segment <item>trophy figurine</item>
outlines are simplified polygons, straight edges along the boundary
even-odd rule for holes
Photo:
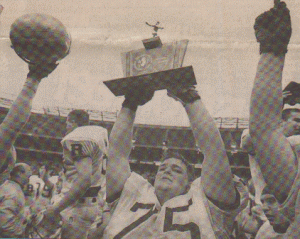
[[[146,23],[147,26],[153,27],[154,32],[152,33],[153,37],[149,39],[146,39],[142,40],[144,45],[145,49],[149,50],[154,48],[161,47],[162,45],[162,43],[157,33],[159,29],[160,30],[161,28],[161,30],[165,28],[157,26],[161,23],[158,20],[157,23],[154,25],[152,25],[147,22]]]
[[[144,48],[123,53],[121,55],[124,77],[119,79],[104,81],[104,83],[111,91],[114,95],[119,96],[124,95],[126,92],[131,91],[138,87],[146,87],[150,85],[156,90],[163,90],[175,84],[178,86],[187,84],[192,85],[197,85],[192,66],[182,67],[183,61],[186,51],[188,43],[188,40],[181,40],[170,43],[162,44],[161,40],[157,34],[158,30],[164,29],[163,27],[159,27],[160,22],[158,21],[154,26],[146,22],[146,25],[153,27],[154,32],[152,33],[153,37],[151,38],[142,40]]]
[[[161,23],[158,21],[157,22],[155,25],[152,25],[147,22],[146,21],[146,25],[151,26],[149,27],[153,27],[154,33],[152,33],[154,38],[155,37],[157,36],[157,31],[160,29],[165,29],[162,27],[157,26]]]

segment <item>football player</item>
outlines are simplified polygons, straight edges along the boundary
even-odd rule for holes
[[[102,174],[103,157],[107,153],[108,137],[107,130],[102,127],[89,125],[89,117],[88,113],[82,110],[73,110],[68,115],[66,123],[67,134],[61,142],[63,147],[64,166],[65,170],[66,182],[63,186],[61,199],[48,207],[44,215],[44,219],[43,224],[54,223],[58,224],[60,220],[60,213],[62,213],[63,224],[62,227],[62,238],[86,238],[89,230],[95,219],[100,217],[101,211],[99,200],[103,200],[98,195],[105,178]]]
[[[240,196],[234,185],[233,178],[223,141],[213,119],[206,109],[196,90],[192,87],[183,87],[179,89],[169,88],[168,94],[182,103],[187,113],[196,141],[205,157],[202,166],[202,174],[201,178],[194,179],[193,168],[179,153],[170,151],[165,154],[159,167],[153,186],[141,176],[131,171],[128,159],[131,151],[133,128],[137,107],[146,103],[153,97],[153,91],[145,86],[143,90],[135,89],[125,96],[125,101],[111,133],[109,141],[110,145],[107,164],[107,202],[111,203],[111,219],[104,233],[104,238],[198,238],[229,238],[232,230],[235,218],[239,211],[240,201]]]
[[[258,163],[265,181],[266,185],[264,194],[268,195],[268,200],[263,201],[272,201],[272,206],[265,209],[265,213],[276,232],[284,233],[295,219],[295,207],[297,200],[299,189],[299,178],[297,150],[294,150],[291,144],[286,137],[281,127],[282,121],[282,107],[283,103],[282,80],[282,76],[286,54],[292,31],[290,13],[285,3],[274,0],[275,4],[273,8],[260,15],[256,18],[254,27],[257,40],[260,44],[260,56],[250,102],[250,124],[249,129],[256,159]],[[294,111],[286,127],[290,127],[292,133],[299,122],[299,112]],[[299,238],[299,234],[296,236],[294,235],[287,238]],[[288,219],[281,222],[280,218]],[[279,220],[274,220],[275,216]]]
[[[31,112],[32,105],[32,101],[36,93],[39,84],[41,80],[49,75],[56,68],[58,64],[29,64],[29,72],[26,79],[24,86],[9,110],[9,111],[0,126],[0,191],[6,191],[6,193],[13,193],[13,191],[7,190],[7,185],[6,183],[10,176],[10,174],[13,169],[15,165],[16,159],[16,151],[13,145],[16,139],[22,128],[26,123],[30,116]],[[1,222],[6,222],[5,204],[1,209],[0,216],[1,214]],[[16,237],[19,232],[18,230],[11,233],[12,237]]]
[[[26,79],[25,83],[21,91],[16,99],[13,103],[9,111],[0,126],[0,186],[9,176],[9,174],[13,167],[16,160],[16,152],[13,146],[14,143],[18,134],[26,123],[30,116],[31,112],[32,105],[32,101],[36,93],[39,84],[41,80],[49,75],[57,66],[57,64],[39,65],[29,64],[29,72]]]

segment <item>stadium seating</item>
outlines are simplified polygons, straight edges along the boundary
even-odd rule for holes
[[[138,164],[145,165],[150,165],[147,167],[156,167],[164,150],[169,149],[176,149],[192,163],[200,174],[202,164],[204,157],[195,142],[192,131],[189,127],[181,127],[159,126],[135,124],[134,131],[133,149],[130,156],[132,165]],[[66,121],[66,117],[52,114],[46,114],[32,113],[31,117],[16,140],[15,145],[17,149],[19,161],[30,162],[34,164],[46,163],[56,165],[62,163],[62,150],[60,142],[65,134]],[[249,175],[249,170],[248,155],[240,149],[240,138],[244,128],[237,128],[235,123],[232,127],[220,128],[220,133],[225,145],[232,169],[238,175],[240,174]],[[97,125],[107,128],[109,135],[115,121],[95,120],[91,119],[91,125]],[[1,123],[8,111],[7,107],[0,107],[0,121]],[[215,122],[220,126],[224,125],[224,121],[220,120]]]

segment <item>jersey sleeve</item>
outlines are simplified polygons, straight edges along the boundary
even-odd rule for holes
[[[213,229],[217,236],[216,238],[228,238],[228,236],[232,234],[231,233],[233,229],[234,223],[234,221],[239,212],[241,211],[240,206],[240,195],[237,189],[236,190],[237,195],[236,200],[236,202],[232,205],[228,206],[227,208],[223,205],[219,205],[218,202],[214,202],[205,195],[201,182],[201,178],[197,178],[193,183],[193,187],[197,188],[202,191],[204,203],[206,208],[209,213]]]
[[[234,225],[234,221],[236,217],[240,211],[239,203],[240,199],[241,198],[237,197],[237,201],[235,204],[239,206],[235,207],[237,206],[231,208],[225,209],[221,209],[210,200],[208,200],[209,209],[212,217],[213,226],[215,231],[221,235],[226,234],[226,235],[230,235],[232,231]],[[237,193],[239,195],[238,190]]]
[[[128,201],[124,203],[129,203],[135,201],[136,201],[136,199],[140,194],[143,188],[151,186],[147,180],[146,180],[141,176],[133,172],[132,172],[130,176],[125,183],[124,187],[119,197],[114,199],[106,200],[109,202],[108,204],[111,214],[114,212],[120,200],[124,200]]]

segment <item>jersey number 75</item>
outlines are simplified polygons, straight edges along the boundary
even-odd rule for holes
[[[178,231],[182,232],[186,231],[190,231],[191,235],[191,239],[199,239],[201,238],[200,234],[200,230],[197,224],[190,222],[186,224],[175,224],[173,221],[173,213],[176,212],[184,212],[188,211],[189,208],[193,203],[191,198],[188,203],[188,205],[180,207],[172,208],[166,208],[165,218],[164,223],[164,227],[163,232],[174,231]],[[149,209],[148,213],[147,213],[122,230],[122,231],[115,236],[114,239],[120,239],[134,229],[151,217],[151,216],[159,211],[155,207],[154,209],[154,204],[146,204],[136,202],[130,210],[133,212],[137,211],[139,209]]]

